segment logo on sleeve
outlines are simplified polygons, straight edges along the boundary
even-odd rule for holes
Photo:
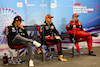
[[[13,26],[12,31],[12,32],[16,32],[15,28]]]

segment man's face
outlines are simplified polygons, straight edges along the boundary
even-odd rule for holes
[[[47,18],[46,21],[48,23],[50,23],[52,19],[51,18]]]
[[[17,20],[19,21],[15,21],[15,23],[17,26],[21,25],[21,21]]]
[[[18,21],[18,26],[21,25],[21,21]]]
[[[78,21],[78,16],[74,17],[73,18],[74,21]]]

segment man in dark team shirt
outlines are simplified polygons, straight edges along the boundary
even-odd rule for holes
[[[53,17],[49,14],[45,16],[45,22],[41,25],[40,30],[42,36],[42,40],[41,38],[42,42],[41,40],[42,44],[46,44],[49,45],[46,43],[51,43],[49,42],[56,44],[57,44],[58,51],[59,57],[57,58],[61,61],[67,61],[67,60],[63,58],[62,51],[61,42],[61,38],[53,23],[51,21]]]
[[[92,49],[92,36],[97,37],[98,35],[97,34],[93,34],[87,33],[83,30],[82,24],[80,23],[78,19],[79,15],[76,13],[75,12],[72,16],[73,21],[72,19],[68,25],[66,25],[67,32],[69,33],[71,42],[75,43],[75,45],[77,48],[77,52],[81,53],[80,52],[80,49],[78,43],[79,42],[83,41],[87,41],[88,45],[89,55],[96,56],[93,52]]]
[[[6,33],[8,41],[8,44],[11,42],[12,42],[10,45],[10,46],[15,45],[17,46],[22,45],[26,46],[28,48],[29,62],[29,66],[34,66],[33,59],[32,45],[32,44],[36,46],[36,47],[40,47],[42,45],[36,41],[29,39],[28,40],[28,35],[26,31],[22,25],[21,26],[22,21],[25,21],[23,20],[22,19],[20,16],[16,16],[14,19],[13,23],[6,28]],[[9,39],[10,41],[9,43]]]

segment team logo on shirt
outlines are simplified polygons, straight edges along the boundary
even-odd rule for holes
[[[8,35],[9,31],[8,32],[8,28],[6,28],[6,35]]]
[[[43,29],[43,28],[41,25],[40,30],[41,33]]]
[[[22,32],[21,28],[20,30],[19,28],[19,32]]]
[[[46,30],[48,30],[50,28],[47,26],[45,26]]]
[[[81,25],[81,23],[78,24]]]
[[[73,25],[73,28],[76,28],[76,25]]]
[[[16,32],[15,28],[13,26],[12,31],[12,32]]]
[[[21,33],[21,35],[25,35],[25,33]]]
[[[81,28],[81,25],[78,27]]]
[[[67,27],[70,27],[70,25],[69,23]]]

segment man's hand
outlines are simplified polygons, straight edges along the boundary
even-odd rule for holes
[[[51,26],[50,29],[53,30],[54,28],[54,26]]]
[[[25,28],[21,25],[17,26],[20,27],[23,31],[24,29]]]
[[[91,34],[91,36],[98,37],[98,34]]]
[[[56,39],[62,40],[60,36],[55,36]]]

